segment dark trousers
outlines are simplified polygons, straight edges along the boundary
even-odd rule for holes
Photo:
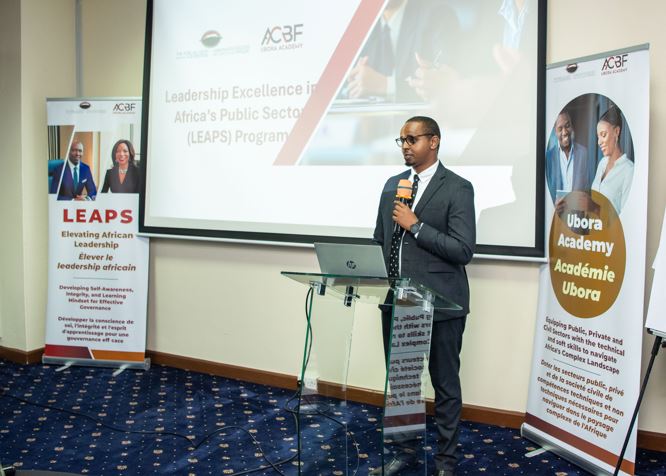
[[[454,471],[458,459],[457,448],[459,437],[459,424],[462,408],[462,400],[459,374],[460,364],[460,354],[466,321],[466,317],[442,320],[442,316],[435,313],[432,332],[429,362],[429,371],[435,395],[435,419],[438,436],[437,450],[435,454],[435,463],[437,470],[441,469]],[[391,331],[391,311],[384,308],[382,312],[382,326],[385,356],[388,364],[388,354]]]

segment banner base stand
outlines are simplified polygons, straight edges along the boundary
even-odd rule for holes
[[[528,453],[525,454],[525,457],[530,458],[534,458],[532,457],[538,456],[548,451],[548,450],[542,447],[537,449],[528,452]]]
[[[572,463],[583,469],[591,474],[599,476],[612,476],[613,473],[600,468],[592,463],[588,460],[560,446],[558,446],[549,440],[533,430],[531,426],[524,423],[520,427],[521,436],[537,444],[546,451],[551,452]]]
[[[72,361],[66,361],[62,366],[58,367],[55,371],[57,373],[61,372],[67,369],[72,366],[74,362]]]
[[[67,366],[76,365],[80,366],[113,368],[126,370],[125,369],[149,370],[150,366],[150,358],[146,358],[142,361],[134,361],[130,362],[126,361],[102,360],[86,359],[75,359],[64,357],[52,357],[44,355],[42,358],[42,364],[53,364]]]

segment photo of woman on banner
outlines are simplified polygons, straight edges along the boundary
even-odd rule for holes
[[[623,114],[617,106],[612,103],[599,120],[597,126],[598,145],[603,157],[599,162],[594,180],[592,184],[592,189],[598,191],[608,198],[619,215],[628,197],[633,177],[634,165],[633,159],[624,152],[623,142],[631,142],[630,134],[626,133],[623,141],[622,134],[624,130],[628,131]]]
[[[122,139],[116,142],[112,148],[111,157],[114,165],[106,172],[101,193],[113,192],[111,193],[138,193],[140,188],[140,173],[139,168],[135,162],[135,150],[130,140]]]
[[[546,153],[546,179],[549,192],[555,206],[555,212],[560,216],[566,209],[598,214],[600,205],[592,200],[590,191],[595,190],[605,196],[619,214],[630,190],[633,174],[633,144],[627,123],[620,109],[607,97],[597,94],[584,94],[569,102],[560,112],[551,131]]]

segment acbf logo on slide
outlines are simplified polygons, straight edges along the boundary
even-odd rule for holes
[[[301,48],[303,44],[300,38],[303,34],[304,23],[297,23],[299,24],[287,25],[281,25],[266,28],[261,44],[261,52],[295,49]]]
[[[627,53],[620,55],[615,55],[607,57],[604,61],[601,70],[601,74],[604,75],[619,73],[627,71],[628,57]]]

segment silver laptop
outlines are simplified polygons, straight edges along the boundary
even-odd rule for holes
[[[322,274],[353,276],[376,277],[386,278],[388,276],[381,247],[376,245],[346,244],[330,243],[314,243],[315,250]]]

